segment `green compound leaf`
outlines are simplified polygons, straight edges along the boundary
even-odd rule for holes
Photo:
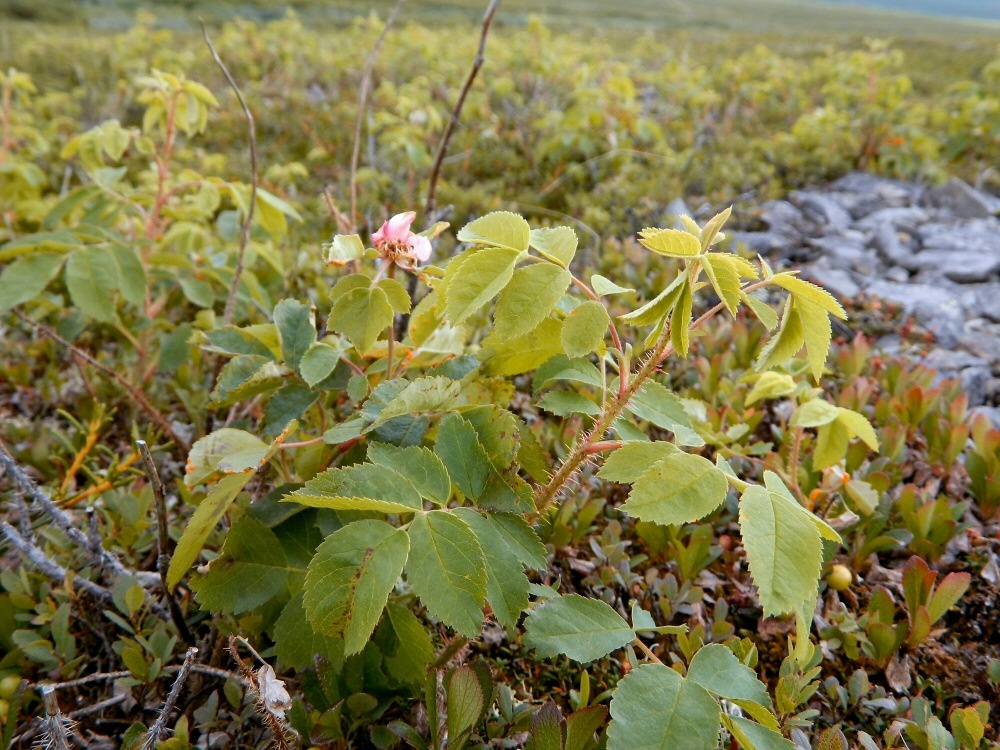
[[[541,570],[547,566],[547,550],[532,527],[519,515],[508,513],[492,513],[487,516],[496,527],[496,531],[524,566],[533,570]]]
[[[819,471],[839,463],[845,456],[849,446],[850,434],[846,425],[841,420],[836,419],[818,428],[815,448],[812,457],[813,471]]]
[[[494,315],[494,330],[492,335],[502,340],[517,337],[528,333],[549,315],[570,284],[572,277],[567,270],[551,263],[537,263],[515,270],[510,281],[499,294]]]
[[[368,642],[406,562],[409,551],[409,539],[406,533],[382,521],[369,519],[352,523],[334,532],[317,548],[305,578],[303,604],[308,620],[318,632],[344,638],[346,655],[360,652]]]
[[[174,551],[167,574],[167,586],[172,590],[180,581],[199,555],[208,537],[252,476],[253,472],[233,474],[223,477],[212,489],[197,507]]]
[[[518,251],[500,247],[490,247],[466,256],[460,256],[455,272],[446,274],[446,311],[449,321],[454,325],[461,323],[495,297],[512,279],[515,265],[520,255]]]
[[[674,670],[659,664],[644,664],[633,670],[619,682],[610,705],[610,712],[613,720],[608,730],[608,750],[715,750],[718,745],[720,718],[719,705],[709,692],[695,682],[682,677]]]
[[[712,245],[724,238],[719,235],[719,231],[731,215],[732,206],[726,207],[726,209],[712,217],[699,232],[702,249],[706,250]]]
[[[456,406],[461,393],[461,382],[439,376],[430,376],[411,381],[384,406],[377,418],[368,429],[373,431],[393,418],[405,415],[442,412]]]
[[[801,507],[795,498],[779,476],[771,471],[765,470],[763,476],[766,489],[770,492],[779,494],[788,502],[797,507]],[[802,512],[813,522],[821,536],[837,544],[841,544],[843,540],[839,534],[821,518],[803,508]]]
[[[813,377],[818,382],[822,375],[829,352],[832,338],[832,326],[827,312],[820,306],[797,297],[793,303],[799,315],[803,328],[803,336],[806,345],[807,357]]]
[[[636,290],[632,288],[623,287],[613,282],[600,274],[593,274],[591,277],[591,286],[594,292],[599,296],[604,296],[628,293],[634,293]]]
[[[740,296],[741,300],[747,304],[754,314],[769,331],[773,331],[778,325],[778,318],[773,308],[762,300],[752,294],[741,291]]]
[[[131,248],[115,245],[107,250],[115,264],[118,278],[118,288],[125,300],[135,307],[144,305],[147,288],[147,278],[145,269],[135,252]]]
[[[760,372],[785,363],[799,352],[805,341],[801,319],[790,298],[786,302],[781,322],[777,333],[773,334],[760,353],[755,369]]]
[[[529,245],[543,256],[565,268],[569,266],[575,255],[578,244],[578,237],[572,228],[564,226],[559,227],[534,229],[530,231]]]
[[[319,342],[311,345],[309,349],[302,356],[299,367],[299,371],[302,377],[310,387],[316,386],[328,377],[335,369],[340,359],[343,349],[325,342]]]
[[[411,309],[411,299],[404,285],[396,279],[388,278],[384,278],[376,282],[375,286],[383,291],[386,295],[395,313],[400,314],[408,314]]]
[[[634,640],[635,633],[625,620],[609,605],[603,601],[574,594],[550,600],[530,612],[525,622],[525,644],[535,649],[540,657],[550,657],[562,655],[583,663],[589,662],[604,656]]]
[[[273,314],[275,324],[278,331],[283,362],[298,372],[303,357],[316,340],[316,328],[310,308],[294,299],[283,299],[275,306]]]
[[[403,475],[388,467],[365,463],[347,467],[330,469],[307,481],[302,488],[282,497],[282,502],[294,502],[311,507],[341,510],[374,511],[384,513],[419,513],[424,509],[421,497],[414,485]]]
[[[368,445],[368,459],[375,464],[391,469],[404,476],[416,489],[421,497],[439,505],[447,503],[451,493],[451,482],[445,466],[438,456],[428,448],[416,446],[401,448],[393,445],[371,442]]]
[[[304,569],[290,569],[283,547],[270,528],[251,516],[244,515],[229,529],[221,555],[210,563],[207,573],[192,580],[191,587],[202,607],[211,611],[238,614],[265,603],[283,588],[290,572],[305,573]]]
[[[689,327],[692,320],[692,312],[693,298],[690,284],[684,284],[681,288],[680,294],[671,314],[670,325],[670,331],[671,341],[675,352],[683,358],[687,356],[690,336]]]
[[[662,322],[674,307],[687,284],[689,273],[685,268],[674,280],[671,284],[653,299],[636,310],[620,316],[619,319],[633,326],[642,326]]]
[[[744,718],[722,714],[722,721],[744,750],[795,750],[797,746],[774,730]]]
[[[794,611],[805,602],[815,597],[822,560],[822,546],[819,531],[806,510],[783,495],[759,486],[750,486],[743,493],[740,503],[739,519],[745,548],[752,577],[759,590],[759,595],[765,616]]]
[[[643,386],[630,400],[626,408],[638,417],[666,430],[673,432],[680,444],[696,447],[704,445],[704,440],[694,431],[693,426],[680,398],[667,388],[653,380],[649,380]]]
[[[434,649],[430,636],[422,622],[406,607],[391,603],[385,608],[398,642],[395,653],[385,657],[386,670],[395,678],[406,683],[420,685],[426,680],[428,666],[434,657]]]
[[[463,494],[472,499],[477,499],[483,494],[492,468],[489,458],[479,439],[474,426],[457,414],[451,413],[441,420],[434,451],[447,469],[451,479]]]
[[[612,453],[605,461],[598,473],[598,477],[619,483],[632,483],[638,480],[640,476],[659,460],[679,452],[678,448],[671,443],[663,441],[645,443],[631,442],[623,445]]]
[[[600,414],[601,410],[599,405],[589,398],[578,393],[554,390],[546,393],[537,403],[538,407],[555,415],[564,417],[576,413],[592,416]]]
[[[732,316],[736,315],[740,300],[740,276],[737,263],[733,260],[736,256],[726,253],[708,253],[703,260],[705,271],[713,288]]]
[[[393,321],[393,309],[387,295],[381,288],[369,286],[371,281],[362,276],[360,281],[345,282],[358,277],[345,277],[334,289],[335,299],[327,322],[331,329],[346,336],[360,354],[366,354],[371,351],[380,335]],[[346,290],[339,294],[337,292],[343,283]]]
[[[516,375],[536,369],[540,365],[555,356],[563,353],[560,335],[562,322],[550,317],[543,320],[541,324],[525,335],[505,341],[487,340],[481,353],[487,375]]]
[[[702,457],[678,451],[660,459],[642,473],[634,483],[627,501],[618,508],[632,517],[665,525],[676,525],[697,521],[713,511],[724,501],[728,490],[728,482],[723,474],[709,460]]]
[[[527,250],[531,239],[531,231],[527,222],[519,215],[504,211],[497,211],[486,215],[467,224],[457,233],[457,241],[489,246],[495,248],[503,248],[520,253]]]
[[[820,307],[830,314],[842,320],[847,320],[846,312],[839,302],[828,292],[821,287],[798,278],[788,273],[780,273],[772,277],[773,282],[787,290],[794,298],[804,300]]]
[[[90,247],[73,252],[66,263],[65,282],[74,305],[89,316],[99,321],[110,322],[115,319],[115,302],[119,281],[118,267],[113,258],[104,248]]]
[[[364,255],[364,244],[358,235],[338,235],[334,236],[333,240],[325,246],[327,250],[327,263],[338,266],[342,266],[352,261],[361,259]]]
[[[547,385],[555,381],[564,381],[577,382],[597,388],[603,388],[601,372],[595,365],[585,358],[570,359],[563,354],[559,354],[549,359],[538,368],[533,379],[532,387],[536,393]]]
[[[484,515],[471,508],[458,508],[453,512],[469,525],[484,550],[489,552],[484,557],[487,575],[487,596],[498,622],[506,628],[514,628],[522,611],[529,603],[529,583],[517,553],[507,544],[505,529],[495,522],[491,515]]]
[[[5,268],[0,275],[0,312],[5,312],[14,306],[35,298],[47,287],[62,266],[67,256],[50,253],[38,253],[19,258]]]
[[[879,443],[877,435],[872,425],[865,416],[857,412],[842,407],[838,407],[838,412],[837,419],[845,425],[851,438],[860,438],[872,451],[879,451]]]
[[[486,563],[482,547],[469,525],[453,513],[442,510],[435,510],[415,518],[408,529],[412,551],[406,567],[407,579],[431,615],[468,637],[477,637],[482,628],[483,618],[482,608],[487,597],[487,576]]]
[[[281,665],[297,669],[302,669],[315,664],[316,655],[320,655],[328,661],[331,668],[339,670],[344,658],[344,643],[342,639],[317,632],[307,619],[303,603],[304,594],[300,591],[284,607],[274,626],[274,639],[276,646],[276,655]]]
[[[700,649],[691,660],[686,678],[695,682],[717,696],[731,700],[742,700],[751,701],[766,707],[771,706],[771,701],[765,685],[758,679],[754,671],[742,663],[730,649],[720,644],[708,644]]]
[[[821,398],[814,398],[797,407],[789,422],[792,426],[812,428],[828,424],[837,419],[840,409]]]
[[[610,318],[606,309],[602,303],[590,300],[579,304],[569,315],[564,322],[561,333],[561,343],[567,355],[572,358],[582,357],[599,349],[607,332]]]
[[[795,381],[789,374],[772,371],[761,373],[744,402],[747,407],[760,400],[779,398],[793,394],[795,389]]]
[[[654,252],[668,257],[691,258],[701,254],[702,249],[699,237],[682,230],[668,229],[647,228],[639,231],[639,243]]]

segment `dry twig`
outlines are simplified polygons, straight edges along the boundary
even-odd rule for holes
[[[204,39],[214,60],[221,70],[234,92],[241,106],[248,124],[250,159],[251,157],[251,194],[248,209],[243,223],[236,264],[232,281],[224,310],[223,321],[224,325],[229,325],[232,320],[238,288],[243,269],[244,256],[249,240],[252,222],[254,214],[258,187],[258,172],[255,121],[240,89],[209,38],[206,27],[203,20],[200,24]]]
[[[185,658],[169,693],[153,725],[150,729],[143,745],[144,750],[154,750],[160,736],[166,727],[167,721],[190,671],[191,666],[198,651],[196,647],[190,647],[185,654]]]

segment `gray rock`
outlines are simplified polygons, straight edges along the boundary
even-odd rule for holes
[[[957,283],[968,283],[985,282],[1000,270],[1000,257],[973,251],[927,250],[914,255],[911,261],[915,270],[930,271],[935,275],[943,275]]]
[[[684,229],[683,223],[679,218],[683,215],[691,216],[692,213],[690,209],[682,198],[676,198],[666,206],[660,226],[670,226],[676,229]]]
[[[826,236],[810,240],[805,243],[815,249],[820,257],[827,259],[833,267],[849,267],[868,257],[870,252],[864,243],[856,240],[837,236]]]
[[[854,279],[851,273],[842,269],[825,267],[815,264],[803,267],[802,275],[823,287],[837,298],[842,300],[855,297],[860,293],[861,287]]]
[[[991,377],[991,372],[989,367],[968,367],[960,372],[959,376],[963,389],[969,397],[969,406],[979,406],[985,403],[986,393],[986,386]]]
[[[979,219],[960,223],[952,222],[929,222],[918,228],[917,233],[921,246],[927,250],[974,251],[994,255],[1000,255],[1000,223],[994,219],[986,220]]]
[[[801,236],[804,219],[802,212],[794,205],[788,201],[782,200],[775,200],[765,203],[758,212],[758,219],[770,230],[793,237]]]
[[[937,348],[928,353],[923,359],[923,364],[939,370],[953,372],[970,367],[983,367],[987,365],[986,361],[965,351]]]
[[[904,283],[908,281],[910,277],[910,273],[906,269],[899,266],[893,266],[884,272],[884,277],[890,281],[900,283]]]
[[[808,255],[808,251],[785,235],[773,231],[759,232],[732,231],[727,233],[730,242],[739,245],[743,245],[752,252],[761,254],[774,256],[784,259],[801,259]]]
[[[992,216],[1000,210],[1000,199],[978,190],[958,179],[952,178],[946,183],[929,188],[924,195],[923,201],[927,205],[939,209],[959,218],[984,218]]]
[[[845,201],[845,206],[856,219],[882,208],[906,206],[914,202],[922,190],[918,185],[876,176],[862,172],[855,172],[844,176],[833,183],[831,187],[844,194],[854,196],[854,204]]]
[[[853,223],[854,219],[846,209],[831,197],[820,193],[801,191],[795,191],[790,196],[791,201],[798,204],[806,218],[837,233],[846,229]]]
[[[986,284],[979,285],[974,289],[975,299],[973,303],[967,306],[981,316],[995,323],[1000,323],[1000,283],[995,282]]]
[[[902,229],[912,232],[918,226],[928,221],[930,217],[924,209],[917,207],[910,207],[887,207],[871,213],[856,223],[857,228],[870,231],[886,225],[898,230]]]
[[[889,224],[880,224],[872,230],[870,241],[871,246],[876,249],[884,260],[891,264],[911,270],[916,270],[912,266],[914,255],[913,249],[903,242],[896,230]]]

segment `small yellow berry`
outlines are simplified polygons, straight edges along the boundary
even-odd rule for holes
[[[0,680],[0,699],[9,700],[14,694],[22,679],[19,675],[11,675]]]
[[[837,591],[846,591],[851,585],[853,581],[853,575],[850,569],[844,565],[837,564],[832,566],[826,577],[826,579],[831,588]]]

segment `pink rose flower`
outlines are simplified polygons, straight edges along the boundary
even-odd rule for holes
[[[384,253],[388,253],[394,256],[410,256],[414,261],[425,262],[429,259],[431,252],[431,244],[428,238],[412,232],[410,228],[416,216],[416,212],[410,211],[395,215],[383,224],[381,228],[372,235],[373,244]]]

